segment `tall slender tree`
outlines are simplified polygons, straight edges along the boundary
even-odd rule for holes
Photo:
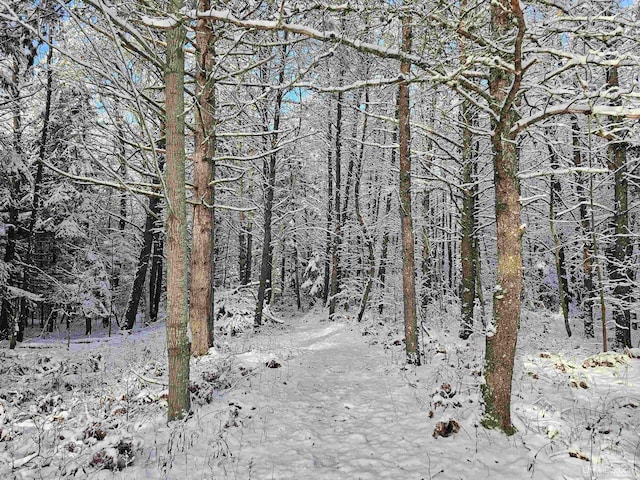
[[[415,288],[414,234],[413,229],[411,189],[410,115],[410,95],[408,82],[411,72],[411,63],[403,59],[400,65],[400,70],[403,80],[399,83],[398,106],[399,141],[400,187],[400,211],[402,246],[402,269],[405,339],[407,359],[407,363],[420,365],[420,351],[418,343],[418,335]],[[402,43],[401,48],[403,52],[410,53],[412,46],[412,19],[409,12],[405,11],[402,15]]]
[[[493,302],[493,320],[492,331],[486,336],[486,344],[483,395],[485,406],[484,427],[498,428],[508,434],[515,432],[511,420],[511,397],[512,379],[518,328],[520,320],[521,296],[523,282],[522,271],[522,237],[524,230],[521,221],[520,187],[518,174],[519,164],[516,135],[512,128],[517,119],[514,106],[520,91],[523,72],[522,49],[525,32],[525,19],[518,0],[498,0],[491,3],[490,9],[491,21],[491,37],[496,45],[508,42],[511,47],[507,60],[515,69],[506,69],[496,65],[490,68],[489,79],[489,91],[493,110],[491,142],[493,150],[497,244],[497,271]]]
[[[193,156],[194,172],[194,189],[193,242],[190,263],[190,308],[189,317],[192,336],[191,352],[196,357],[207,353],[210,346],[212,316],[211,305],[212,265],[212,250],[211,246],[213,231],[212,211],[213,207],[212,183],[212,169],[211,165],[214,146],[214,116],[213,107],[215,92],[211,74],[213,61],[212,54],[213,33],[210,22],[202,18],[197,20],[196,29],[196,70],[195,74],[196,88],[195,133],[195,151]],[[206,12],[210,7],[210,0],[200,0],[199,9]]]
[[[187,247],[185,160],[184,58],[184,45],[186,37],[186,30],[183,22],[179,21],[167,31],[165,69],[164,74],[165,86],[166,164],[165,182],[166,186],[167,216],[166,224],[167,232],[167,336],[169,363],[168,420],[173,420],[183,418],[191,407],[188,389],[189,375],[190,347],[187,332],[188,326]],[[168,6],[168,14],[177,17],[184,4],[184,0],[171,0]]]

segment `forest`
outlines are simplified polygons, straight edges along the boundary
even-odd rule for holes
[[[630,0],[335,0],[0,0],[0,379],[0,474],[5,478],[284,478],[558,478],[640,479],[640,341],[638,337],[640,302],[640,3]]]

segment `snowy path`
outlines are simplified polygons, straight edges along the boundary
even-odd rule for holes
[[[292,348],[299,344],[300,354],[284,363],[282,368],[263,372],[273,377],[273,381],[260,381],[252,395],[258,397],[256,419],[241,432],[243,449],[251,452],[251,468],[257,478],[335,478],[338,471],[343,478],[391,478],[400,473],[414,470],[418,466],[428,466],[428,459],[415,458],[416,453],[426,448],[424,433],[428,431],[426,411],[420,408],[414,393],[398,374],[389,375],[389,362],[377,357],[380,352],[367,347],[361,336],[357,337],[345,324],[308,324],[286,336]]]
[[[241,406],[240,417],[243,426],[228,432],[232,456],[216,477],[247,479],[378,479],[467,478],[473,469],[482,468],[487,476],[491,469],[478,459],[475,452],[464,452],[472,445],[468,434],[461,431],[466,440],[452,451],[451,447],[457,443],[455,437],[432,439],[435,420],[428,417],[429,399],[424,390],[412,385],[395,356],[378,345],[369,345],[358,329],[343,323],[329,323],[310,318],[295,321],[282,332],[274,332],[264,345],[255,345],[251,352],[238,356],[249,366],[275,359],[283,365],[276,369],[262,368],[245,391],[241,387],[230,395],[229,400]],[[496,460],[492,466],[508,477],[510,468]],[[522,471],[524,461],[514,471]],[[469,458],[460,458],[461,453]]]

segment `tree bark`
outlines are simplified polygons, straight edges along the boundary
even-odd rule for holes
[[[402,243],[402,264],[405,340],[406,345],[407,363],[411,364],[420,365],[420,352],[418,342],[415,284],[414,237],[412,216],[411,181],[410,123],[409,84],[407,80],[410,75],[411,66],[409,62],[403,60],[400,65],[400,71],[404,80],[399,83],[398,108],[399,138],[400,190],[400,212]],[[410,53],[412,45],[412,34],[411,17],[406,11],[402,17],[402,43],[401,48],[403,52]]]
[[[196,26],[196,72],[195,147],[193,158],[194,170],[194,192],[193,239],[190,263],[190,306],[189,317],[192,336],[191,354],[197,357],[205,355],[210,348],[211,300],[211,276],[212,208],[213,200],[211,183],[212,179],[211,161],[214,145],[214,117],[213,106],[215,91],[209,75],[212,69],[212,61],[211,46],[213,35],[210,22],[205,19],[198,19]],[[199,9],[206,12],[210,7],[210,0],[199,0]]]
[[[489,89],[496,117],[492,121],[493,130],[491,140],[493,149],[497,246],[497,276],[494,291],[492,332],[487,332],[486,343],[483,395],[485,410],[483,425],[487,428],[498,428],[508,435],[516,431],[511,423],[510,408],[512,377],[520,316],[522,285],[522,236],[524,232],[521,222],[520,188],[518,174],[518,154],[516,146],[516,135],[510,132],[516,117],[513,107],[519,90],[522,74],[522,44],[525,31],[524,15],[517,0],[497,0],[491,4],[492,39],[498,42],[503,41],[505,36],[515,35],[513,53],[508,59],[515,67],[513,72],[496,67],[490,68]],[[512,31],[515,22],[515,32]]]
[[[167,307],[168,311],[167,328],[167,336],[169,368],[168,421],[183,418],[190,409],[190,398],[188,393],[190,348],[187,332],[188,324],[187,249],[185,171],[184,78],[184,54],[183,50],[186,34],[184,25],[180,22],[167,32],[166,62],[165,67],[166,157],[167,164],[165,177],[167,205]],[[184,5],[184,0],[170,0],[168,13],[177,16]]]

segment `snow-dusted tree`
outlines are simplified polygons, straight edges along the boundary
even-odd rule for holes
[[[0,290],[0,335],[11,337],[11,346],[15,347],[16,335],[21,336],[24,327],[23,322],[17,323],[18,318],[24,319],[20,312],[26,308],[22,279],[24,274],[18,263],[19,258],[18,243],[20,237],[24,237],[19,213],[27,209],[25,190],[30,184],[31,176],[28,166],[28,149],[23,138],[25,101],[29,96],[27,92],[36,52],[33,29],[37,29],[38,25],[36,7],[22,0],[0,6],[0,12],[4,13],[0,19],[0,93],[2,100],[2,128],[0,135],[2,146],[0,174],[2,178],[0,196],[0,201],[3,217],[3,228],[6,238],[5,249],[0,271],[3,281]],[[22,12],[22,18],[14,18],[16,10]]]
[[[193,163],[194,167],[194,189],[193,238],[190,263],[190,308],[189,317],[193,340],[191,348],[193,355],[200,356],[207,353],[211,344],[211,330],[213,323],[213,317],[211,296],[212,292],[212,259],[213,221],[212,168],[214,145],[214,113],[215,91],[212,74],[213,56],[213,33],[210,23],[203,19],[197,20],[195,41],[196,51],[195,79],[196,83],[195,101],[195,130]],[[200,0],[199,8],[204,11],[209,9],[209,0]]]
[[[188,390],[189,376],[190,346],[187,334],[188,324],[188,296],[187,273],[188,269],[187,250],[185,159],[184,76],[185,70],[184,48],[187,29],[181,21],[167,31],[167,43],[165,63],[165,97],[166,171],[165,177],[167,209],[167,307],[168,311],[167,332],[169,363],[169,382],[168,415],[169,420],[182,418],[190,410],[190,399]],[[176,16],[184,5],[183,0],[172,0],[169,4],[167,14]]]
[[[399,180],[400,211],[402,242],[402,254],[403,268],[402,272],[403,288],[405,338],[408,363],[420,365],[420,352],[418,341],[415,284],[414,234],[413,229],[411,191],[410,113],[409,98],[409,86],[406,80],[399,83],[398,103],[399,147],[400,181]],[[402,23],[402,52],[411,54],[412,44],[411,15],[405,11],[401,17]],[[411,65],[409,61],[403,60],[400,64],[400,73],[405,79],[410,75]]]

